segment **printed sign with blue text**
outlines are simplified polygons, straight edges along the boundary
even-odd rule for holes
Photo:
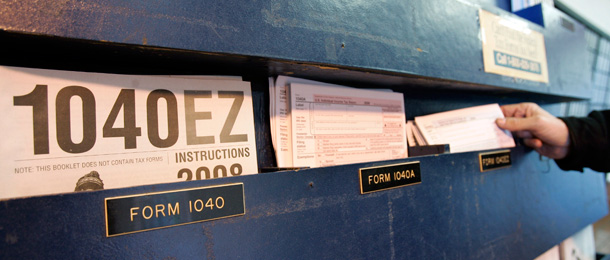
[[[545,83],[549,82],[544,36],[539,32],[532,30],[527,22],[513,17],[505,16],[499,16],[483,10],[479,10],[479,14],[481,29],[481,37],[485,72],[491,73]]]

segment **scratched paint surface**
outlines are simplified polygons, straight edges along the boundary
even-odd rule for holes
[[[267,0],[247,2],[232,0],[210,3],[190,0],[162,1],[138,0],[134,1],[90,0],[41,1],[33,0],[2,0],[0,6],[0,28],[4,30],[100,41],[242,55],[384,71],[489,85],[532,92],[586,98],[590,97],[590,91],[579,91],[585,84],[581,84],[583,78],[588,78],[590,70],[577,64],[586,63],[586,46],[583,27],[575,22],[575,31],[568,31],[558,23],[550,22],[566,16],[551,8],[544,8],[544,18],[550,21],[545,29],[531,24],[531,29],[540,31],[545,35],[550,75],[550,85],[485,73],[482,68],[480,35],[477,9],[484,8],[499,14],[521,19],[489,4],[481,5],[476,1],[459,0],[427,1],[306,1]]]
[[[537,154],[519,147],[512,150],[514,163],[511,168],[479,173],[477,152],[415,158],[421,162],[422,184],[363,195],[359,193],[357,169],[405,161],[378,162],[287,172],[266,173],[258,175],[100,191],[4,201],[0,209],[0,258],[24,257],[29,259],[101,256],[112,258],[174,257],[178,258],[237,259],[338,259],[531,259],[607,213],[607,207],[602,174],[590,172],[580,173],[560,171],[554,164],[539,160]],[[103,199],[108,197],[219,184],[233,182],[244,182],[246,214],[242,216],[109,238],[105,238]]]

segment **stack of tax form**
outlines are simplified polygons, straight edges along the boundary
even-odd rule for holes
[[[498,104],[489,104],[427,115],[415,117],[416,120],[407,122],[407,138],[409,146],[436,145],[449,144],[451,153],[515,147],[514,139],[509,131],[500,129],[496,124],[495,120],[504,116]]]
[[[241,78],[217,76],[162,76],[124,75],[36,69],[0,66],[0,107],[5,113],[0,120],[3,138],[0,148],[0,199],[7,198],[125,187],[253,174],[258,172],[251,89],[249,82],[244,82]]]
[[[276,79],[270,79],[270,119],[273,146],[276,152],[277,167],[319,167],[361,162],[402,158],[407,157],[404,104],[402,93],[388,91],[351,88],[295,78],[280,76]]]

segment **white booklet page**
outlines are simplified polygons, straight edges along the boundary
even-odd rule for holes
[[[119,188],[140,185],[215,178],[258,173],[258,170],[250,83],[231,77],[176,77],[107,74],[34,69],[0,66],[0,108],[5,112],[0,122],[4,138],[0,151],[0,163],[3,167],[0,177],[0,198],[28,196],[96,189]]]

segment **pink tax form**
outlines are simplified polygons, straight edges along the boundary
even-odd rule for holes
[[[489,104],[444,112],[417,117],[415,117],[415,122],[428,144],[449,144],[451,153],[493,149],[514,147],[515,143],[510,132],[500,129],[495,123],[495,119],[504,117],[502,112],[498,104]]]

